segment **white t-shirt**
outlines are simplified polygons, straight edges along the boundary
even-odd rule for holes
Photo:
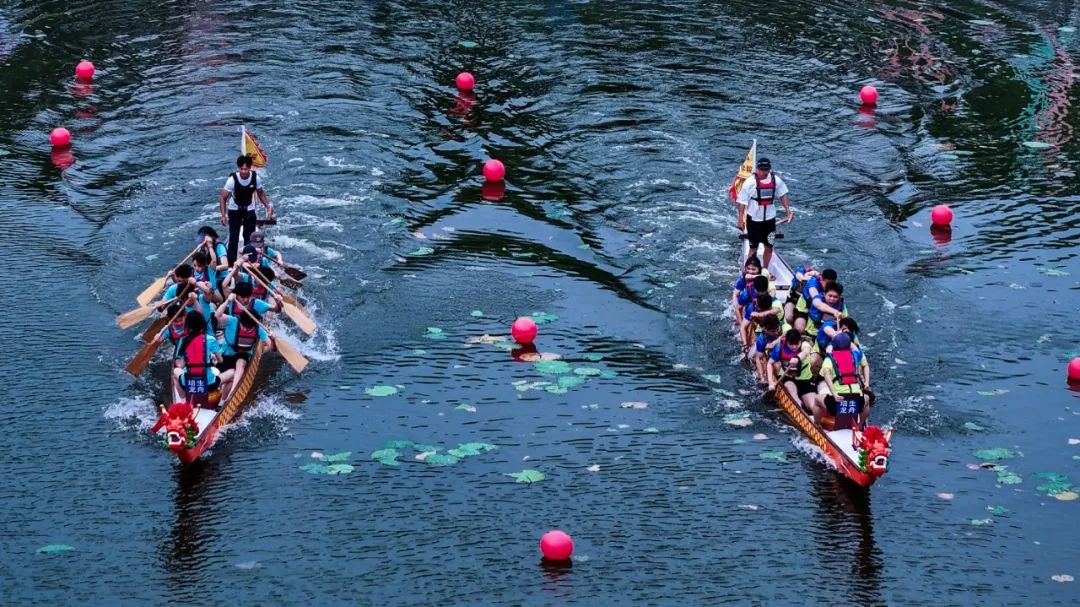
[[[235,191],[235,184],[232,173],[225,183],[224,189],[231,194]],[[240,186],[250,186],[252,177],[257,173],[252,169],[247,179],[239,179]],[[234,198],[230,195],[227,205],[227,210],[240,210]],[[256,180],[258,190],[264,190],[264,177],[259,174]],[[247,206],[248,210],[254,210],[258,195],[257,191],[252,197],[251,205]],[[238,173],[235,174],[239,177]]]
[[[771,184],[775,178],[776,183],[773,202],[765,207],[765,214],[762,218],[762,208],[755,198],[757,194],[757,188],[756,173],[745,180],[737,196],[737,204],[747,206],[747,219],[755,221],[765,221],[776,218],[776,207],[781,204],[780,198],[788,194],[788,189],[784,181],[776,173],[771,173],[762,184]]]

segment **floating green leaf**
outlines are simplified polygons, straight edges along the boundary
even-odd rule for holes
[[[414,442],[409,440],[389,440],[384,443],[384,447],[387,449],[406,449],[414,446]]]
[[[658,433],[660,432],[658,428],[652,427],[648,427],[643,430],[644,433]]]
[[[980,432],[985,430],[985,428],[973,422],[967,422],[963,424],[963,428],[967,430],[976,432]]]
[[[784,452],[780,451],[766,451],[759,454],[761,459],[768,461],[787,462]]]
[[[996,388],[997,389],[987,391],[983,390],[978,391],[977,393],[982,396],[998,396],[1003,395],[1008,393],[1009,391],[1008,389]]]
[[[722,383],[722,379],[721,376],[713,374],[708,374],[701,377],[710,382],[715,383]]]
[[[539,372],[546,375],[559,375],[569,373],[571,372],[571,367],[567,362],[560,360],[543,360],[533,363],[534,368]]]
[[[610,370],[606,369],[601,372],[600,377],[606,379],[610,379],[614,378],[618,376],[617,372]]]
[[[445,336],[444,330],[438,327],[427,327],[424,337],[428,339],[439,340],[446,339],[446,334]]]
[[[1053,496],[1059,494],[1069,491],[1073,488],[1069,477],[1063,474],[1051,472],[1041,472],[1033,474],[1033,476],[1046,482],[1036,487],[1037,491]]]
[[[408,254],[408,256],[413,257],[425,256],[433,254],[436,251],[432,248],[428,247],[420,247]]]
[[[543,312],[535,312],[529,315],[529,316],[537,325],[550,323],[556,321],[559,317],[554,314]]]
[[[483,312],[482,311],[477,309],[478,310],[473,310],[469,315],[475,318],[480,318],[484,316]]]
[[[51,554],[74,551],[75,547],[64,544],[51,544],[39,548],[36,552],[40,554]]]
[[[430,452],[439,451],[440,447],[432,445],[420,444],[418,443],[413,445],[413,449],[419,452]]]
[[[545,480],[546,476],[540,471],[531,469],[526,469],[522,471],[514,473],[506,473],[505,475],[515,479],[516,482],[521,483],[533,483]]]
[[[597,353],[587,353],[583,355],[583,359],[593,362],[598,362],[604,359],[604,355]]]
[[[971,519],[970,524],[977,526],[989,525],[993,523],[993,519],[989,518],[982,519]]]
[[[397,387],[386,385],[378,385],[366,389],[365,393],[374,397],[383,397],[392,395],[397,393],[398,391]]]
[[[1002,465],[1001,467],[996,468],[997,482],[1002,485],[1010,485],[1022,483],[1022,477],[1017,473],[1006,470]]]
[[[479,45],[477,44],[479,43],[472,41],[467,40],[463,40],[459,42],[459,45],[465,48],[473,48]]]
[[[402,454],[396,448],[388,448],[375,451],[371,455],[371,459],[372,459],[388,466],[398,466],[401,464],[396,460]]]
[[[329,455],[324,454],[320,461],[325,462],[329,462],[329,463],[346,461],[351,455],[351,452],[347,451]]]
[[[473,442],[461,444],[456,448],[449,451],[448,453],[456,457],[461,458],[472,456],[491,451],[497,448],[495,445],[485,443]]]
[[[313,463],[300,467],[301,470],[313,474],[339,475],[351,473],[355,468],[348,464],[334,464],[328,465],[320,463]]]
[[[554,394],[566,394],[568,391],[568,389],[555,384],[546,386],[545,391]]]
[[[1005,448],[994,448],[990,449],[978,450],[973,452],[973,456],[984,461],[998,461],[1017,457],[1017,454]]]
[[[423,462],[437,466],[447,466],[455,464],[459,462],[460,458],[450,454],[432,454],[425,458]]]
[[[1024,146],[1029,148],[1038,150],[1045,149],[1052,147],[1052,144],[1046,142],[1038,141],[1026,141],[1022,143]]]
[[[455,410],[459,410],[468,412],[473,413],[477,411],[476,407],[467,403],[463,403],[454,408]]]
[[[558,378],[558,386],[562,388],[572,388],[582,384],[586,381],[583,377],[576,375],[566,375]]]
[[[577,367],[573,369],[573,373],[577,375],[586,377],[593,376],[599,376],[602,374],[602,370],[596,368],[590,367]]]
[[[1009,512],[1009,510],[1003,506],[997,505],[993,506],[989,505],[985,509],[994,516],[1001,516]]]
[[[738,438],[731,440],[731,444],[736,445],[747,444],[745,443],[749,442],[744,439]]]

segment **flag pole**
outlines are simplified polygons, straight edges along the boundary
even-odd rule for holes
[[[241,138],[240,155],[246,155],[246,132],[245,127],[241,124]]]

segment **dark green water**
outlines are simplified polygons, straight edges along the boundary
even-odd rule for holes
[[[0,593],[10,604],[635,604],[1072,605],[1080,601],[1080,586],[1056,576],[1080,576],[1080,501],[1062,500],[1080,488],[1080,402],[1064,383],[1064,363],[1080,349],[1080,210],[1075,76],[1080,9],[1071,2],[844,3],[178,2],[0,2],[0,307],[5,311],[0,492]],[[163,392],[164,361],[135,382],[122,370],[139,345],[112,323],[149,281],[187,251],[197,226],[216,221],[216,196],[236,155],[240,124],[251,127],[271,156],[265,180],[282,222],[268,234],[275,247],[311,273],[303,293],[321,328],[312,338],[280,326],[313,362],[300,377],[277,359],[267,365],[255,406],[197,465],[184,470],[146,433]],[[734,344],[727,309],[739,245],[726,187],[752,138],[790,184],[796,215],[781,249],[792,262],[836,266],[864,335],[881,400],[874,418],[896,428],[892,469],[870,492],[855,489],[827,468],[757,393]],[[469,339],[503,332],[515,316],[536,311],[557,317],[541,327],[539,347],[584,370],[562,390],[533,383],[554,380],[501,347]],[[404,448],[397,467],[370,459],[392,439],[447,449],[478,441],[497,448],[441,467]],[[572,568],[541,567],[536,541],[550,527],[568,530],[578,543]],[[497,203],[481,198],[480,165],[492,155],[508,163],[508,191]],[[46,133],[59,124],[73,130],[75,165],[61,172],[51,159]],[[451,82],[463,67],[478,75],[477,104],[463,113]],[[958,214],[950,240],[930,236],[928,211],[947,202]],[[351,474],[310,474],[313,453],[342,454]],[[882,91],[877,112],[859,113],[854,92],[869,81]],[[85,55],[100,69],[93,87],[76,87],[72,66]],[[1014,457],[980,469],[974,451],[1007,448]],[[521,485],[506,475],[529,469],[545,474],[543,482]],[[397,386],[391,396],[369,396],[375,386]]]

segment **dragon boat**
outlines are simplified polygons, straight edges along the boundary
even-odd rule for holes
[[[834,428],[835,417],[826,415],[819,426],[782,382],[773,393],[765,392],[765,397],[775,402],[807,440],[819,449],[839,473],[862,487],[869,487],[888,470],[892,429],[884,430],[876,426],[868,425],[861,431],[856,428]],[[785,302],[795,274],[793,270],[774,249],[768,270],[776,290],[775,298]],[[749,243],[743,239],[740,269],[750,255]]]

